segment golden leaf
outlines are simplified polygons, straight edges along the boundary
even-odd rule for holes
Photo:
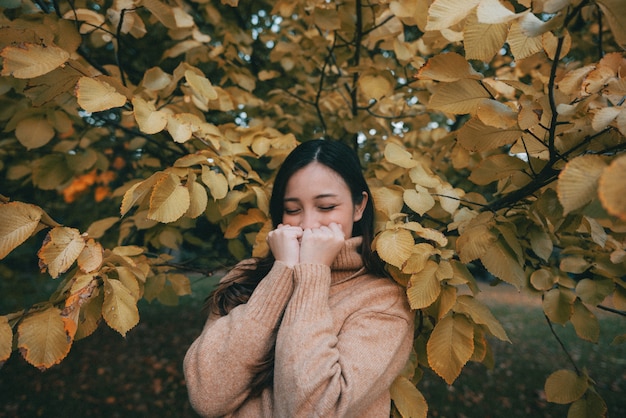
[[[428,362],[433,371],[443,378],[450,386],[459,375],[463,367],[472,356],[474,349],[474,328],[471,322],[463,315],[451,315],[444,318],[438,322],[432,332],[427,344],[427,348]]]
[[[517,123],[518,111],[515,111],[505,104],[492,99],[481,101],[478,107],[476,113],[477,118],[486,125],[489,126],[501,129],[513,128]]]
[[[479,23],[488,24],[496,24],[507,23],[516,18],[518,18],[514,11],[510,10],[506,7],[498,0],[481,0],[476,10],[476,13]]]
[[[585,278],[577,282],[575,290],[576,294],[583,302],[593,306],[599,305],[613,292],[616,287],[612,279],[589,279]]]
[[[146,7],[163,25],[169,29],[176,29],[177,27],[175,18],[173,12],[172,7],[164,3],[159,0],[142,0],[142,6]]]
[[[209,189],[214,200],[218,200],[223,199],[227,196],[229,187],[228,182],[226,178],[223,174],[210,169],[209,167],[203,165],[201,177],[202,181]]]
[[[70,58],[70,54],[65,50],[54,45],[45,45],[30,43],[22,43],[15,46],[6,46],[0,51],[0,55],[3,59],[3,67],[0,75],[5,76],[11,76],[19,79],[34,78],[48,73],[61,66]]]
[[[455,312],[467,314],[476,324],[485,325],[494,336],[502,341],[511,342],[502,326],[486,305],[469,295],[461,295],[457,297],[457,302],[453,309]]]
[[[464,19],[480,2],[480,0],[467,0],[463,1],[453,0],[435,0],[428,9],[428,18],[426,26],[426,31],[436,30],[440,30],[448,28]]]
[[[403,147],[397,144],[389,142],[385,147],[384,152],[385,159],[389,162],[395,165],[405,168],[410,168],[415,167],[418,163],[413,159],[412,154]]]
[[[557,49],[560,39],[551,32],[547,32],[542,35],[542,45],[544,50],[548,56],[552,60],[556,60],[556,55]],[[568,31],[564,30],[563,43],[561,47],[559,59],[565,56],[569,53],[572,44],[572,40],[571,36]]]
[[[86,112],[98,112],[122,106],[126,103],[127,97],[121,94],[112,86],[108,83],[91,77],[81,77],[76,86],[75,92],[78,103]]]
[[[481,161],[475,169],[471,173],[468,179],[478,185],[486,185],[492,182],[507,178],[524,169],[527,167],[527,163],[518,158],[504,154],[495,154]]]
[[[598,194],[603,207],[612,215],[618,217],[623,220],[626,220],[626,184],[624,180],[626,177],[626,155],[621,155],[611,162],[611,163],[602,173],[599,180]]]
[[[597,392],[593,391],[587,391],[584,396],[573,402],[570,407],[567,414],[567,418],[583,418],[596,417],[601,418],[607,416],[607,405]]]
[[[14,249],[20,245],[35,232],[44,213],[42,209],[33,205],[20,202],[10,202],[5,204],[0,204],[0,259],[2,259]]]
[[[191,294],[191,285],[188,277],[182,274],[168,274],[167,279],[170,283],[176,295],[180,296],[187,295]]]
[[[486,125],[477,118],[472,118],[458,130],[458,138],[459,144],[469,151],[481,152],[496,149],[500,147],[512,144],[522,136],[522,131],[515,126],[507,129],[502,129]]]
[[[83,272],[88,273],[92,272],[99,268],[102,263],[104,251],[100,243],[97,242],[90,238],[86,242],[84,247],[79,255],[77,259],[78,266]]]
[[[72,342],[66,333],[64,322],[61,317],[61,311],[53,307],[49,307],[45,310],[33,313],[27,316],[20,322],[17,332],[17,337],[18,347],[21,351],[23,356],[27,362],[40,369],[46,369],[58,363],[66,357],[70,349]]]
[[[623,10],[624,5],[622,0],[597,0],[598,5],[602,11],[604,16],[607,20],[615,40],[620,47],[624,49],[626,48],[626,15]]]
[[[402,269],[402,273],[407,273],[409,274],[418,273],[423,270],[426,266],[427,262],[431,256],[437,254],[438,252],[432,245],[425,243],[419,243],[414,245],[411,256],[407,260]]]
[[[139,315],[136,304],[136,300],[129,289],[118,280],[112,279],[104,279],[104,301],[102,307],[102,315],[108,325],[123,336],[139,322]]]
[[[75,21],[73,20],[80,22],[80,33],[85,34],[93,32],[95,28],[102,27],[105,23],[105,17],[100,13],[96,11],[83,8],[72,8],[66,12],[63,16],[63,18],[68,20]]]
[[[39,118],[31,117],[20,120],[15,129],[15,136],[22,145],[28,149],[32,149],[41,147],[45,145],[54,137],[55,133],[54,128],[46,118],[40,117]]]
[[[432,109],[455,114],[474,114],[481,103],[486,99],[490,99],[490,92],[479,81],[471,79],[462,79],[457,81],[440,85],[430,99],[428,107]]]
[[[426,418],[428,411],[428,405],[423,395],[410,380],[403,376],[397,376],[389,389],[392,401],[400,413],[402,417],[421,418]]]
[[[384,97],[389,96],[393,93],[393,85],[390,80],[382,75],[376,75],[368,74],[370,75],[365,75],[359,78],[358,82],[361,92],[366,98],[368,100],[374,99],[375,100],[379,100]]]
[[[531,247],[534,253],[543,260],[547,261],[551,255],[553,251],[554,245],[548,233],[542,229],[538,227],[534,227],[530,229],[529,235]]]
[[[139,129],[146,134],[154,134],[163,130],[167,126],[168,117],[167,113],[163,111],[157,111],[153,103],[144,100],[138,97],[133,97],[132,101],[133,109],[133,113],[137,122]]]
[[[190,204],[188,209],[185,215],[190,218],[194,219],[203,214],[207,207],[208,202],[208,198],[206,190],[204,187],[195,181],[195,174],[192,181],[192,175],[189,175],[187,181],[186,185],[188,189],[190,198]]]
[[[85,241],[77,229],[65,227],[54,227],[47,235],[44,243],[38,253],[40,261],[40,266],[44,271],[47,267],[49,273],[52,278],[56,278],[70,267],[79,256],[85,246]]]
[[[313,14],[314,23],[322,30],[326,31],[330,31],[337,30],[341,28],[341,23],[340,18],[338,12],[335,8],[329,8],[315,7]]]
[[[203,123],[201,119],[197,116],[189,113],[182,113],[184,114],[168,115],[167,118],[167,129],[175,142],[183,143],[189,140],[194,132],[198,131]]]
[[[447,82],[457,81],[463,79],[480,79],[484,76],[474,70],[470,63],[462,56],[453,52],[436,55],[428,60],[426,64],[417,72],[417,78],[424,80],[433,80]]]
[[[479,224],[465,229],[456,241],[456,248],[460,258],[463,263],[468,263],[476,259],[481,257],[494,246],[497,239],[496,235],[492,232],[489,225]]]
[[[435,229],[423,227],[420,223],[412,221],[411,222],[407,222],[401,225],[401,227],[413,231],[420,237],[433,242],[437,243],[439,246],[444,247],[447,245],[448,241],[445,235],[441,232]]]
[[[437,263],[431,260],[428,260],[423,270],[418,273],[412,275],[407,286],[407,294],[410,305],[412,309],[420,309],[428,307],[436,301],[441,291],[441,286],[439,281],[436,276],[437,269],[439,267]]]
[[[10,356],[12,352],[13,340],[13,332],[11,327],[8,322],[8,318],[5,316],[0,316],[0,364],[4,363]]]
[[[252,208],[245,213],[236,215],[229,223],[224,233],[224,237],[228,239],[233,239],[239,236],[242,229],[248,226],[259,223],[263,223],[267,220],[267,216],[260,210],[256,208]]]
[[[557,185],[557,194],[565,214],[573,211],[592,201],[601,190],[598,190],[598,181],[606,166],[602,157],[595,155],[584,155],[569,161],[559,175],[559,179]],[[624,172],[622,172],[619,183],[623,185]],[[622,192],[625,190],[622,186]],[[610,192],[616,192],[615,189]]]
[[[542,50],[542,36],[529,37],[524,33],[521,26],[518,22],[514,22],[511,26],[507,38],[507,42],[511,48],[511,52],[515,58],[515,60],[521,60],[530,56]],[[535,16],[531,12],[525,16]]]
[[[545,314],[552,322],[563,325],[569,320],[573,312],[573,303],[576,297],[576,296],[571,290],[560,287],[558,288],[554,288],[544,293],[544,297],[542,303]]]
[[[471,14],[468,18],[464,30],[464,46],[466,59],[476,59],[488,62],[497,54],[505,43],[508,32],[508,23],[498,24],[486,24],[478,22],[476,14]]]
[[[374,201],[376,210],[384,213],[389,218],[401,212],[404,203],[403,196],[403,190],[396,186],[391,186],[389,187],[375,187],[371,188],[372,197]]]
[[[147,217],[149,219],[164,223],[174,222],[186,213],[190,205],[190,197],[189,190],[181,184],[179,177],[170,173],[156,182],[150,196],[150,206]]]
[[[411,232],[404,229],[396,229],[392,230],[385,230],[376,237],[374,242],[373,247],[382,260],[396,267],[401,268],[411,255],[415,243]]]
[[[441,184],[442,180],[433,173],[430,169],[426,167],[422,164],[419,163],[409,171],[409,176],[412,182],[417,185],[422,186],[426,188],[431,188],[436,187]]]
[[[105,234],[107,230],[121,219],[118,217],[107,217],[93,222],[88,228],[86,233],[88,237],[96,239],[101,238]]]
[[[547,269],[541,268],[533,272],[530,277],[530,282],[534,288],[541,291],[545,291],[549,290],[553,288],[556,281],[553,273]]]
[[[576,299],[574,302],[572,315],[570,320],[575,330],[578,337],[584,340],[594,343],[598,343],[600,332],[600,326],[597,318],[580,300]]]
[[[185,70],[185,77],[187,81],[191,87],[195,95],[206,104],[208,104],[209,100],[214,100],[218,98],[218,95],[216,91],[213,87],[211,83],[206,77],[202,76],[191,70]]]
[[[526,279],[523,267],[511,249],[502,240],[498,240],[495,244],[490,247],[480,258],[481,262],[490,273],[502,280],[513,285],[518,289],[522,287]]]
[[[422,216],[427,212],[434,207],[435,201],[426,188],[416,185],[414,190],[410,189],[404,191],[403,199],[407,206],[412,210]]]
[[[550,402],[561,404],[569,404],[581,398],[588,388],[588,381],[586,375],[577,375],[574,371],[563,369],[550,374],[545,383],[545,387],[546,399]]]

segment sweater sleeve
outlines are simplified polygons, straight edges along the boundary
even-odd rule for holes
[[[338,336],[334,331],[329,304],[330,268],[320,265],[301,265],[294,268],[294,291],[279,329],[277,338],[274,383],[274,405],[277,416],[302,417],[336,417],[359,416],[361,411],[387,391],[407,360],[412,344],[413,326],[410,312],[395,286],[383,286],[370,294],[355,296],[355,310],[342,325]]]
[[[210,316],[200,336],[192,343],[185,356],[183,367],[190,401],[195,410],[202,416],[222,416],[234,411],[245,401],[250,391],[250,383],[254,376],[252,367],[259,364],[273,345],[274,333],[293,290],[293,270],[280,262],[276,262],[266,277],[262,279],[246,304],[239,305],[222,317]]]

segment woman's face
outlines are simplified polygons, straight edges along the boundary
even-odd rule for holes
[[[302,227],[304,229],[313,229],[328,225],[333,222],[340,224],[346,237],[351,237],[354,223],[361,219],[368,198],[367,193],[363,192],[363,198],[360,204],[355,205],[352,199],[350,189],[340,175],[323,164],[314,162],[295,172],[287,182],[284,200],[284,208],[282,220],[283,224]]]

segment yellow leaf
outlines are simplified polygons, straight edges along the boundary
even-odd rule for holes
[[[505,43],[508,32],[508,23],[496,24],[486,24],[478,22],[476,14],[471,14],[468,18],[464,30],[464,46],[466,59],[476,59],[486,62],[490,61],[500,50]]]
[[[134,115],[138,126],[141,131],[147,134],[155,134],[161,131],[166,127],[168,119],[167,118],[167,113],[161,111],[157,111],[153,103],[144,100],[138,97],[133,97],[132,102]]]
[[[611,163],[602,173],[599,180],[598,194],[603,207],[612,215],[618,217],[623,220],[626,220],[626,182],[623,181],[626,177],[626,155],[621,155],[611,162]]]
[[[162,172],[157,172],[145,180],[134,184],[125,192],[120,209],[120,212],[123,217],[133,206],[142,202],[146,197],[150,195],[152,189],[155,183],[168,175]]]
[[[417,185],[422,186],[426,188],[431,188],[436,187],[441,184],[442,180],[433,173],[430,169],[426,167],[422,164],[419,163],[409,171],[409,176],[412,182]]]
[[[584,396],[572,403],[568,411],[567,418],[605,418],[607,415],[607,405],[597,392],[593,391],[587,391]]]
[[[67,11],[63,16],[64,19],[75,21],[73,20],[77,20],[80,24],[80,34],[87,34],[93,32],[95,27],[96,28],[103,26],[105,27],[105,19],[104,15],[96,11],[83,8],[73,8]]]
[[[0,75],[5,76],[11,76],[19,79],[34,78],[48,73],[64,64],[70,57],[70,53],[65,50],[54,45],[46,45],[30,43],[21,43],[15,46],[6,46],[0,51],[0,55],[3,59],[3,67]]]
[[[572,315],[570,320],[575,330],[578,337],[582,339],[593,343],[597,343],[599,339],[600,327],[598,319],[580,300],[576,299],[574,302]]]
[[[96,239],[101,238],[105,234],[107,230],[120,220],[120,217],[108,217],[93,222],[88,228],[86,233],[88,237]]]
[[[530,277],[530,282],[534,288],[541,291],[545,291],[549,290],[553,288],[556,281],[556,279],[551,271],[542,268],[534,271]]]
[[[26,316],[18,327],[17,334],[18,346],[27,362],[40,369],[46,369],[58,363],[67,356],[71,346],[72,340],[68,338],[63,321],[61,317],[61,311],[53,306],[41,311]]]
[[[485,24],[496,24],[507,23],[516,18],[518,16],[506,7],[498,0],[481,0],[477,8],[476,13],[479,22]]]
[[[383,97],[392,95],[393,91],[393,85],[387,78],[382,75],[365,75],[359,78],[358,83],[362,94],[369,100],[373,99],[375,100],[379,100]]]
[[[208,198],[207,194],[206,189],[194,180],[195,181],[191,181],[188,177],[187,183],[187,187],[190,199],[190,204],[188,209],[185,215],[190,218],[194,219],[203,214],[207,207],[208,202]]]
[[[423,227],[420,223],[412,221],[411,222],[407,222],[401,225],[401,227],[412,231],[422,238],[437,243],[439,246],[444,247],[447,245],[448,241],[444,234],[436,229]]]
[[[588,386],[588,381],[586,375],[578,376],[574,371],[563,369],[551,374],[546,380],[545,387],[546,399],[550,402],[561,404],[568,404],[580,399],[587,390]]]
[[[529,37],[523,32],[521,26],[518,22],[514,22],[511,26],[507,38],[507,42],[511,48],[511,52],[515,58],[515,60],[521,60],[530,56],[542,50],[542,36]],[[531,12],[525,16],[535,16]]]
[[[626,49],[626,15],[623,10],[624,5],[622,0],[597,0],[598,5],[602,11],[605,18],[606,18],[615,40],[621,48]]]
[[[150,198],[150,206],[147,217],[149,219],[164,223],[174,222],[186,213],[190,205],[190,199],[189,190],[181,184],[179,177],[173,174],[170,174],[157,181],[152,191]]]
[[[476,324],[485,325],[494,336],[502,341],[511,342],[502,326],[486,305],[469,295],[459,295],[454,309],[455,312],[467,314]]]
[[[46,267],[49,273],[52,278],[56,278],[70,267],[79,256],[85,246],[85,241],[77,229],[65,227],[54,227],[47,235],[41,248],[38,253],[40,261],[40,266],[44,271]]]
[[[585,278],[577,282],[575,290],[577,296],[585,303],[594,306],[601,304],[616,288],[616,287],[612,279],[597,279],[599,278],[589,279]]]
[[[226,197],[229,188],[227,179],[223,174],[215,171],[206,166],[202,166],[202,172],[201,177],[202,181],[209,189],[215,201]]]
[[[445,317],[435,325],[427,344],[427,348],[428,362],[431,368],[450,385],[455,381],[464,366],[471,357],[474,350],[474,328],[471,322],[463,315],[455,315]]]
[[[88,273],[92,272],[99,268],[102,264],[104,251],[100,243],[97,242],[92,239],[88,239],[86,242],[84,247],[78,257],[77,262],[79,267],[83,272]]]
[[[480,0],[435,0],[428,9],[428,18],[426,26],[426,31],[446,29],[462,20],[480,3]]]
[[[545,261],[549,259],[553,251],[554,245],[551,239],[549,234],[540,227],[532,227],[529,234],[530,241],[531,247],[534,253],[539,257]]]
[[[182,274],[168,274],[167,279],[170,283],[176,295],[180,296],[187,295],[191,294],[191,285],[188,277]]]
[[[267,220],[267,216],[260,210],[256,208],[252,208],[244,214],[239,214],[235,216],[235,218],[230,221],[224,233],[224,237],[228,239],[233,239],[239,236],[242,229],[248,226],[259,223],[263,223]]]
[[[468,263],[476,259],[481,257],[494,246],[497,240],[497,236],[491,230],[491,223],[477,223],[471,222],[469,226],[463,230],[456,242],[456,249],[459,255],[461,262]]]
[[[552,322],[563,325],[569,320],[573,312],[573,303],[576,297],[574,293],[567,289],[560,287],[544,292],[544,297],[542,303],[545,314]]]
[[[474,70],[470,63],[462,56],[454,52],[450,52],[436,55],[428,60],[426,64],[419,70],[417,75],[419,79],[428,80],[433,80],[447,82],[457,81],[463,79],[481,79],[482,75]]]
[[[32,149],[41,147],[45,145],[54,137],[55,133],[54,128],[47,119],[41,117],[39,118],[32,117],[23,119],[16,125],[15,132],[15,136],[22,145],[28,149]]]
[[[479,81],[471,79],[462,79],[458,81],[442,84],[441,83],[435,92],[431,97],[427,107],[444,112],[458,114],[474,114],[481,103],[486,99],[490,99],[490,92]]]
[[[199,75],[195,72],[191,70],[185,70],[185,77],[187,81],[191,87],[195,95],[203,101],[207,105],[209,100],[214,100],[218,98],[218,95],[216,91],[213,87],[211,83],[205,76]]]
[[[169,29],[176,29],[177,26],[172,7],[158,0],[143,0],[142,5],[148,9],[163,25]]]
[[[121,281],[113,279],[104,279],[104,301],[102,307],[102,315],[108,325],[123,336],[139,322],[139,315],[136,303],[136,298],[131,292]]]
[[[385,230],[377,236],[374,242],[374,248],[382,260],[396,267],[401,268],[411,255],[415,243],[412,234],[408,231],[404,229],[395,229],[393,230]]]
[[[422,216],[427,212],[434,207],[435,201],[426,188],[416,185],[414,190],[405,190],[403,195],[403,199],[407,206],[412,210]]]
[[[483,159],[471,173],[468,179],[474,183],[480,185],[486,185],[492,182],[511,177],[516,173],[525,169],[528,165],[524,161],[518,158],[504,154],[496,154]]]
[[[10,356],[12,352],[13,340],[13,332],[11,327],[8,322],[8,318],[5,316],[0,316],[0,364],[4,363]]]
[[[126,103],[127,97],[121,94],[112,86],[108,83],[94,78],[86,77],[81,77],[77,83],[75,92],[78,103],[86,112],[98,112],[122,106]]]
[[[601,157],[596,155],[584,155],[569,161],[559,175],[557,186],[557,193],[565,214],[573,211],[592,201],[596,196],[598,192],[598,181],[604,170],[606,165]],[[619,183],[623,185],[623,172]],[[622,188],[623,193],[626,188]],[[600,193],[602,189],[600,186]]]
[[[340,18],[338,12],[335,8],[329,8],[315,7],[313,14],[314,24],[322,30],[326,31],[330,31],[337,30],[341,28],[341,23]]]
[[[403,196],[403,191],[401,188],[394,186],[388,187],[371,187],[372,197],[374,201],[376,210],[384,213],[389,218],[401,212],[404,203]]]
[[[185,114],[168,115],[167,120],[167,129],[175,142],[183,143],[189,140],[194,132],[198,131],[203,123],[201,119],[197,116],[189,113],[183,113]]]
[[[436,276],[436,273],[439,266],[435,261],[428,260],[423,270],[418,273],[412,275],[407,286],[407,294],[410,305],[412,309],[420,309],[428,307],[437,300],[441,291],[441,286],[439,281]]]
[[[391,163],[404,168],[410,168],[415,167],[418,163],[413,159],[412,154],[403,147],[397,144],[389,142],[386,146],[384,150],[384,155],[386,160]]]
[[[391,385],[390,390],[391,398],[395,406],[403,417],[418,418],[426,418],[428,411],[428,405],[423,395],[410,380],[403,376],[398,376]]]
[[[477,118],[486,125],[489,126],[501,129],[513,128],[517,123],[518,111],[515,111],[505,104],[492,99],[481,101],[478,107],[476,113]]]
[[[38,226],[43,213],[42,209],[33,205],[20,202],[11,202],[0,205],[0,259],[2,259],[14,249],[20,245],[34,233]]]
[[[414,245],[411,256],[409,258],[406,262],[402,269],[402,272],[410,274],[417,273],[421,272],[426,266],[426,264],[431,255],[434,255],[438,253],[436,249],[432,245],[425,243],[419,243]]]
[[[523,267],[519,262],[511,249],[502,240],[498,240],[494,245],[490,247],[480,258],[481,262],[490,273],[502,280],[513,285],[518,289],[522,287],[526,279]]]
[[[459,188],[454,188],[448,183],[438,185],[435,189],[435,191],[442,209],[452,215],[454,215],[457,210],[460,206],[461,200],[465,194],[463,190]]]
[[[554,61],[556,58],[556,54],[559,41],[560,43],[560,38],[556,37],[553,33],[548,31],[542,34],[542,45],[544,50],[550,59]],[[571,48],[572,43],[572,39],[570,34],[564,29],[563,41],[560,52],[560,58],[566,56],[569,52]]]
[[[505,129],[498,128],[484,124],[479,118],[472,118],[459,129],[458,134],[458,141],[464,148],[470,151],[481,152],[496,149],[500,147],[512,144],[522,136],[522,131],[515,126]],[[477,106],[481,103],[477,103]]]

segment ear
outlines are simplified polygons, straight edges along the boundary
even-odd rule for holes
[[[369,196],[368,195],[364,190],[362,193],[362,199],[360,203],[359,204],[355,204],[354,208],[353,217],[353,222],[355,222],[359,221],[362,217],[363,213],[368,201]]]

